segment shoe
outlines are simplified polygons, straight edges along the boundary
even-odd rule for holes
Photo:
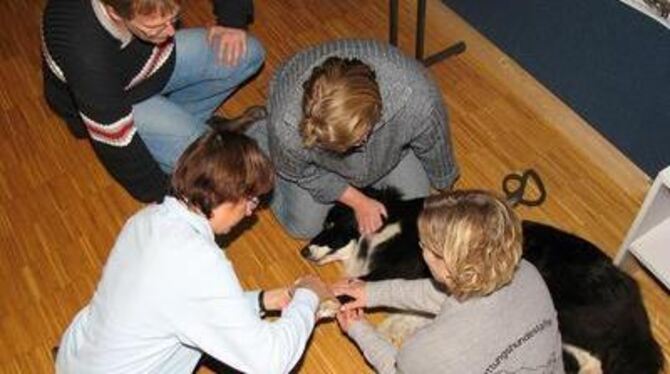
[[[206,122],[206,124],[216,131],[244,132],[257,122],[266,118],[267,116],[267,112],[265,106],[254,105],[248,108],[240,116],[233,118],[227,118],[216,114],[211,116]]]

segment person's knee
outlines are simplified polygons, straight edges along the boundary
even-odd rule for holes
[[[319,232],[321,231],[312,227],[307,227],[296,225],[287,224],[284,227],[287,233],[293,238],[299,240],[310,240],[316,236]]]
[[[255,72],[258,70],[265,60],[266,51],[258,39],[253,36],[248,35],[247,42],[247,52],[245,60],[245,63],[249,66],[249,70]]]
[[[322,223],[314,219],[305,219],[283,209],[274,204],[271,204],[272,211],[276,218],[285,230],[292,238],[302,240],[309,240],[316,236],[321,231]]]
[[[317,235],[319,231],[308,228],[302,227],[288,223],[283,225],[286,232],[293,238],[299,240],[310,240]]]

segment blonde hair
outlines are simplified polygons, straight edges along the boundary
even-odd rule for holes
[[[463,300],[473,296],[485,296],[504,286],[511,281],[522,254],[522,234],[520,221],[510,206],[500,198],[489,192],[477,190],[455,191],[428,197],[424,204],[424,208],[419,217],[418,224],[422,246],[443,259],[447,272],[447,286],[451,294],[459,300]]]
[[[309,148],[315,145],[328,150],[343,153],[355,146],[357,142],[364,141],[371,131],[375,123],[380,120],[382,104],[379,88],[373,71],[368,65],[357,59],[344,59],[337,57],[330,57],[318,67],[314,68],[310,77],[303,85],[304,90],[303,103],[303,118],[299,126],[304,146]]]

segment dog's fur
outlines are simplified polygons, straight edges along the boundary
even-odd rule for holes
[[[636,282],[627,274],[619,270],[603,252],[590,242],[551,226],[529,221],[523,221],[524,258],[535,265],[546,282],[556,307],[564,348],[564,359],[567,372],[586,372],[580,356],[589,355],[599,358],[603,373],[658,373],[664,364],[660,348],[650,332],[649,323]],[[359,235],[353,211],[344,205],[336,204],[328,214],[323,230],[301,252],[302,256],[320,264],[342,260],[347,275],[370,281],[395,278],[414,279],[429,277],[430,273],[422,257],[418,242],[417,218],[423,205],[423,199],[403,201],[392,190],[372,194],[386,205],[388,217],[382,229],[367,239]]]

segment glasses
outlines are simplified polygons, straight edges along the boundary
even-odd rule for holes
[[[181,18],[181,14],[178,11],[174,16],[167,20],[159,24],[148,26],[138,23],[133,23],[133,21],[127,21],[127,25],[130,25],[137,30],[139,30],[145,37],[152,38],[157,38],[161,36],[169,27],[175,27]]]
[[[252,212],[257,208],[260,202],[259,198],[257,197],[247,197],[246,200],[246,206],[247,212],[251,213]]]

